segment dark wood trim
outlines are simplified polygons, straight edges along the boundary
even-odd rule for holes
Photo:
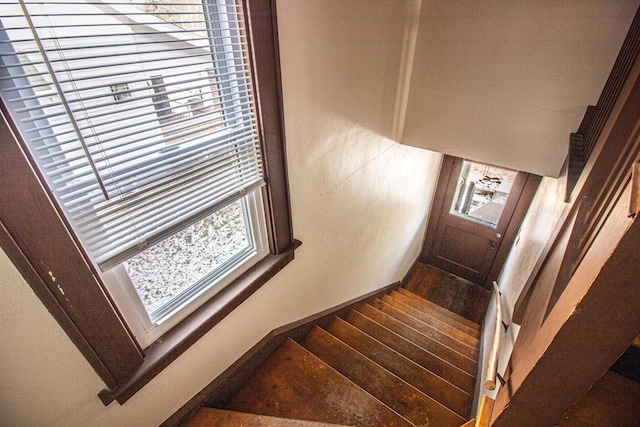
[[[341,317],[345,315],[352,309],[363,303],[368,302],[380,297],[401,286],[401,282],[397,282],[331,308],[296,321],[273,330],[235,362],[207,386],[184,405],[160,426],[165,427],[180,426],[188,419],[202,406],[221,407],[234,395],[281,344],[285,340],[289,338],[299,341],[312,329],[314,325],[325,326],[335,317]]]
[[[125,402],[225,317],[278,272],[294,259],[294,251],[301,243],[295,240],[295,245],[289,251],[279,255],[269,255],[241,276],[167,333],[158,341],[144,350],[145,358],[142,364],[128,377],[112,389],[104,389],[98,394],[105,406],[116,399],[121,405]]]
[[[565,192],[565,202],[569,202],[573,191],[586,162],[584,146],[584,135],[577,133],[571,133],[569,139],[569,147],[568,162]]]
[[[561,270],[565,252],[569,244],[571,233],[577,217],[576,212],[572,210],[572,215],[568,218],[566,226],[562,228],[561,232],[558,236],[553,249],[536,279],[535,290],[530,293],[530,308],[525,313],[523,322],[512,351],[511,362],[508,369],[503,376],[505,380],[509,381],[512,369],[519,363],[519,358],[524,354],[526,358],[526,348],[537,338],[536,335],[545,321],[545,313],[551,299],[555,283],[556,283]]]
[[[86,260],[78,244],[38,178],[25,153],[24,142],[12,125],[2,103],[2,117],[0,125],[0,196],[0,220],[3,230],[2,247],[31,286],[38,297],[107,385],[114,386],[134,368],[142,363],[143,357],[141,351],[97,278],[97,274]],[[112,357],[114,348],[118,348],[118,357]]]
[[[551,236],[545,246],[526,282],[514,306],[512,322],[520,325],[522,324],[534,289],[534,285],[539,280],[541,271],[548,261],[551,254],[555,249],[559,242],[558,237],[564,232],[565,228],[569,226],[568,219],[573,211],[571,206],[564,210]]]
[[[549,300],[547,303],[547,308],[544,316],[545,320],[562,294],[566,286],[573,275],[579,253],[579,243],[581,238],[584,234],[584,220],[590,206],[586,200],[582,200],[574,211],[575,213],[575,222],[569,226],[567,232],[571,231],[568,237],[567,244],[563,251],[559,251],[562,258]]]
[[[47,309],[58,322],[61,327],[87,360],[93,360],[96,371],[101,378],[106,378],[110,381],[114,380],[109,371],[102,363],[99,356],[92,347],[90,342],[85,339],[81,330],[77,328],[72,319],[67,314],[64,308],[58,301],[56,297],[34,268],[18,244],[12,237],[1,221],[0,224],[0,246],[11,260],[27,283],[31,284],[33,291]],[[35,282],[39,285],[34,286]]]
[[[407,272],[403,277],[401,281],[401,286],[405,288],[408,282],[408,281],[413,274],[416,269],[421,261],[420,260],[420,256],[419,254],[417,258],[416,258]]]
[[[269,230],[269,243],[271,253],[278,254],[288,251],[293,241],[293,232],[290,207],[290,199],[288,181],[282,93],[276,7],[276,0],[241,0],[247,17],[247,36],[250,48],[250,55],[254,80],[254,87],[258,120],[262,143],[262,152],[265,176],[268,185],[264,188],[265,208]]]
[[[424,263],[428,263],[430,248],[432,247],[437,227],[437,221],[432,220],[435,218],[439,218],[442,211],[446,192],[446,185],[440,185],[438,184],[434,195],[431,208],[422,248],[420,261]],[[444,155],[442,160],[437,183],[444,183],[448,182],[452,173],[455,157],[447,155]]]
[[[636,220],[629,225],[630,220],[619,212],[617,218],[609,222],[595,243],[593,256],[581,266],[540,331],[538,339],[528,348],[511,375],[509,383],[497,396],[493,427],[518,425],[527,426],[553,425],[602,375],[629,346],[638,333],[640,322],[640,312],[637,308],[637,303],[640,299],[640,288],[637,283],[640,272],[640,254],[636,248],[640,238],[640,221]],[[612,253],[606,249],[616,245]]]
[[[520,229],[521,225],[540,184],[542,177],[538,175],[531,174],[527,174],[524,186],[516,203],[516,208],[513,213],[497,253],[483,285],[485,289],[491,289],[492,282],[497,279],[511,250]]]
[[[596,105],[596,109],[592,119],[591,124],[585,134],[584,158],[588,159],[595,148],[608,120],[621,93],[633,66],[640,51],[640,7],[636,12],[628,33],[622,46],[619,54]]]
[[[64,217],[34,165],[30,163],[26,148],[2,104],[0,127],[0,178],[3,184],[0,188],[0,244],[33,290],[107,386],[99,395],[105,404],[115,400],[122,404],[283,267],[294,258],[293,251],[301,244],[293,238],[284,136],[275,0],[239,0],[245,5],[248,38],[250,42],[250,62],[254,72],[258,122],[267,188],[263,191],[271,254],[162,337],[142,352],[107,291]]]

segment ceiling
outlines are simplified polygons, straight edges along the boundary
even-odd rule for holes
[[[567,153],[570,133],[576,131],[588,105],[595,105],[622,44],[638,6],[639,0],[604,1],[600,0],[504,0],[486,1],[464,0],[423,0],[417,32],[404,129],[403,143],[456,156],[548,176],[558,176]]]

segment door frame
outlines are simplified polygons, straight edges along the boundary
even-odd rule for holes
[[[535,195],[541,180],[541,176],[524,172],[518,172],[525,175],[525,182],[503,236],[499,247],[483,283],[476,283],[488,289],[492,289],[491,283],[498,278],[500,273],[518,233],[523,220]],[[428,264],[430,252],[433,246],[437,228],[441,217],[449,212],[449,205],[445,206],[445,201],[449,180],[458,176],[451,176],[457,171],[454,167],[454,161],[463,159],[444,154],[433,200],[420,257],[421,262]],[[475,160],[465,159],[471,161]]]

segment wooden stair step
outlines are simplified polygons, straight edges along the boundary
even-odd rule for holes
[[[427,351],[451,363],[469,374],[474,375],[476,366],[475,360],[456,351],[448,347],[393,317],[377,309],[369,304],[364,304],[356,310],[373,321],[385,327],[412,342]]]
[[[458,427],[466,420],[452,411],[448,410],[440,404],[403,380],[369,359],[321,328],[315,327],[306,337],[302,343],[305,348],[353,382],[375,397],[415,425],[423,426],[434,425]]]
[[[445,308],[433,302],[414,293],[410,289],[398,288],[397,292],[415,300],[419,304],[421,309],[429,309],[447,318],[449,318],[461,323],[469,327],[480,331],[481,327],[479,324],[467,318]]]
[[[419,309],[416,308],[406,303],[402,296],[398,294],[398,297],[389,295],[382,296],[383,301],[399,309],[426,324],[438,330],[475,349],[477,349],[479,345],[479,339],[472,336],[452,326],[433,317]]]
[[[395,307],[380,299],[375,299],[371,305],[380,310],[386,313],[435,340],[452,349],[474,360],[478,358],[478,353],[477,349],[468,345],[428,324],[425,323],[402,310]]]
[[[480,338],[480,326],[475,324],[478,327],[472,327],[465,323],[443,314],[439,311],[433,309],[427,304],[423,304],[426,300],[410,292],[405,290],[405,292],[392,291],[390,294],[393,298],[421,311],[429,316],[438,320],[475,338]],[[407,295],[407,293],[413,295],[411,296]]]
[[[471,400],[471,395],[450,383],[407,358],[340,318],[336,318],[324,329],[332,335],[350,347],[435,400],[445,407],[463,417],[467,417]],[[442,412],[446,408],[435,408]],[[432,414],[429,419],[434,423]]]
[[[252,427],[338,427],[341,425],[302,420],[298,420],[261,415],[205,407],[201,407],[184,425],[184,427],[227,427],[231,426]]]
[[[396,333],[363,315],[357,311],[353,310],[346,315],[344,320],[389,347],[445,380],[472,395],[475,387],[475,378],[468,373],[447,361],[422,348]]]
[[[357,426],[412,426],[409,422],[388,407],[353,383],[295,342],[289,339],[284,342],[247,383],[226,405],[226,409],[237,411],[288,418]]]

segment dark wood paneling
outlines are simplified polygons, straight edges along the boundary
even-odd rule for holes
[[[640,8],[636,14],[621,49],[596,106],[596,110],[593,116],[592,123],[585,135],[585,158],[589,158],[590,154],[594,149],[621,93],[625,83],[640,51]]]
[[[526,282],[514,306],[514,312],[512,318],[512,322],[520,325],[524,322],[524,317],[530,304],[531,297],[535,288],[534,284],[538,283],[543,268],[549,261],[552,255],[559,243],[559,237],[572,223],[568,222],[568,217],[576,212],[569,207],[564,210],[551,236],[545,246]],[[577,204],[573,207],[577,210]]]
[[[571,282],[542,327],[538,336],[525,350],[514,367],[508,387],[501,389],[496,400],[495,426],[530,426],[553,425],[602,375],[618,358],[638,333],[640,326],[640,312],[637,308],[640,292],[637,281],[640,276],[640,254],[636,248],[640,238],[640,221],[634,221],[625,233],[629,221],[625,218],[618,218],[615,223],[609,223],[594,245],[594,251],[575,274]],[[620,238],[620,231],[624,234],[612,254],[607,250]],[[605,257],[604,264],[597,263]]]
[[[611,426],[620,427],[630,427],[638,425],[640,418],[640,384],[634,382],[609,370],[567,414],[563,416],[557,427]]]

